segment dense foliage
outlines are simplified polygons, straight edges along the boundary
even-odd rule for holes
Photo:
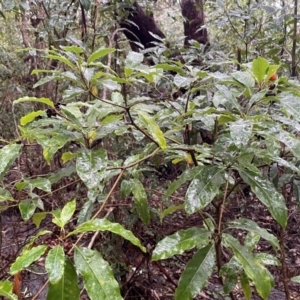
[[[94,247],[97,234],[109,232],[135,245],[149,263],[159,262],[194,249],[177,284],[174,299],[194,299],[216,273],[226,295],[235,300],[234,289],[239,283],[246,299],[250,299],[253,285],[262,299],[268,299],[275,281],[269,267],[275,266],[281,269],[286,296],[290,298],[285,257],[284,234],[289,222],[288,207],[292,197],[299,202],[300,183],[299,178],[300,142],[298,138],[300,101],[297,60],[299,56],[297,30],[289,3],[268,1],[205,1],[206,23],[210,39],[209,47],[192,40],[189,49],[183,47],[184,37],[177,37],[161,19],[161,26],[166,32],[167,40],[150,50],[132,52],[118,27],[124,3],[116,1],[100,5],[98,1],[52,1],[12,2],[2,1],[3,24],[11,24],[14,15],[19,20],[24,50],[10,53],[3,43],[2,56],[8,59],[1,64],[1,73],[10,71],[11,81],[2,80],[1,91],[6,106],[23,113],[19,120],[12,113],[7,127],[16,131],[3,133],[0,155],[0,199],[2,212],[17,207],[23,219],[40,227],[50,214],[55,231],[39,230],[24,247],[10,266],[5,279],[0,282],[0,294],[10,299],[17,299],[10,275],[16,277],[21,271],[43,258],[48,276],[47,299],[78,299],[85,288],[90,299],[122,299],[126,293],[120,270],[113,259]],[[151,232],[151,225],[178,211],[185,216],[196,214],[200,216],[201,224],[182,229],[162,237],[151,247],[138,238],[133,226],[139,223]],[[224,216],[238,197],[244,202],[253,201],[254,197],[263,205],[276,225],[277,231],[271,232],[247,216],[236,218],[235,214]],[[149,3],[151,9],[164,8],[174,20],[181,20],[179,15],[172,15],[173,3]],[[9,25],[2,39],[21,47],[11,36],[19,34]],[[257,252],[257,246],[262,239],[270,244],[272,252]],[[9,176],[10,169],[18,167],[20,175],[13,183]],[[28,66],[29,74],[21,74],[15,65],[18,58],[23,67]],[[15,98],[5,100],[5,93],[13,84]],[[53,243],[39,244],[40,238],[50,235]],[[159,195],[159,206],[152,205],[153,194]],[[124,200],[130,203],[129,208],[121,208]],[[49,199],[56,198],[55,204],[49,205]],[[118,241],[111,238],[117,250]],[[299,282],[299,276],[291,279]]]

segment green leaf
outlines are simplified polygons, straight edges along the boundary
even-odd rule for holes
[[[73,64],[72,64],[70,60],[69,60],[65,57],[61,55],[55,55],[49,54],[45,57],[47,58],[60,61],[61,62],[65,64],[71,68],[71,69],[76,70],[76,66]]]
[[[38,178],[28,179],[24,179],[24,183],[28,184],[29,185],[31,189],[36,188],[44,191],[48,193],[52,192],[51,191],[51,183],[49,179],[40,177]]]
[[[0,180],[2,180],[4,176],[14,162],[17,157],[18,157],[20,149],[21,149],[22,145],[20,144],[11,144],[5,146],[1,149],[0,150]]]
[[[230,135],[234,143],[237,147],[239,147],[247,145],[252,133],[252,122],[250,121],[246,121],[242,119],[239,119],[238,121],[230,123],[229,125]]]
[[[161,130],[155,121],[150,115],[145,112],[139,112],[138,114],[142,122],[146,127],[150,134],[159,145],[162,149],[166,149],[167,146],[165,138],[162,131]]]
[[[79,300],[80,298],[80,291],[78,285],[78,279],[76,271],[73,265],[68,257],[66,257],[64,268],[64,272],[62,278],[55,284],[49,283],[47,296],[46,300],[52,300],[56,299],[67,300]]]
[[[178,205],[173,205],[167,208],[160,213],[160,218],[162,219],[166,217],[166,216],[175,212],[175,211],[182,210],[184,209],[184,205],[182,204]]]
[[[231,236],[227,234],[223,234],[223,241],[227,247],[231,248],[235,256],[239,262],[243,267],[246,274],[255,284],[257,291],[261,297],[265,300],[267,300],[269,296],[271,290],[274,284],[273,280],[270,276],[270,274],[264,266],[257,260],[252,252],[250,252],[248,248],[240,244],[236,239]]]
[[[252,293],[251,290],[250,284],[247,276],[245,273],[246,272],[242,272],[240,276],[241,284],[245,298],[246,300],[250,300],[251,298]]]
[[[149,208],[147,201],[147,195],[144,188],[143,184],[137,179],[130,179],[130,183],[132,192],[134,197],[134,204],[139,216],[140,217],[144,224],[148,225],[150,221],[150,217]]]
[[[52,212],[53,216],[54,216],[53,220],[53,224],[54,223],[60,227],[62,229],[64,228],[67,223],[72,217],[75,211],[76,207],[76,200],[74,199],[66,204],[61,211],[57,210]]]
[[[13,201],[14,200],[10,192],[10,191],[7,190],[0,187],[0,202],[11,201]]]
[[[192,214],[205,207],[211,202],[218,193],[221,185],[225,183],[225,171],[217,166],[202,166],[197,168],[198,172],[193,179],[188,188],[185,197],[185,209],[188,214]]]
[[[178,286],[175,292],[175,300],[186,300],[193,299],[203,288],[207,282],[211,275],[214,269],[215,265],[215,248],[213,244],[210,244],[205,247],[198,250],[193,257],[187,264],[185,269],[181,276],[179,281]]]
[[[124,179],[121,183],[120,191],[121,197],[122,198],[127,198],[130,194],[132,190],[131,182],[128,180]]]
[[[87,11],[90,9],[91,1],[89,0],[80,0],[80,2],[86,12]]]
[[[294,93],[288,92],[282,92],[279,96],[280,101],[283,107],[288,114],[294,119],[300,121],[299,110],[300,112],[300,97]]]
[[[4,281],[0,281],[0,296],[6,297],[7,299],[12,300],[18,300],[18,297],[12,292],[13,286],[13,285],[10,281],[6,280]]]
[[[284,228],[286,227],[287,223],[287,210],[284,198],[280,193],[278,193],[273,184],[269,181],[263,177],[259,170],[255,170],[252,166],[251,170],[238,168],[239,173],[242,178],[246,183],[250,185],[251,189],[255,194],[260,201],[267,207],[271,214],[278,223]]]
[[[99,184],[102,179],[102,173],[105,169],[108,161],[106,151],[103,149],[93,149],[91,150],[87,149],[83,149],[79,154],[77,158],[76,165],[77,173],[81,179],[89,189],[93,189],[97,188]]]
[[[265,75],[267,74],[267,69],[268,71],[269,64],[267,60],[261,57],[259,57],[252,61],[252,71],[255,77],[257,82],[260,83],[265,79]]]
[[[87,248],[79,247],[75,247],[75,252],[74,256],[75,264],[76,268],[82,276],[83,278],[84,285],[91,300],[99,300],[97,299],[109,300],[113,299],[115,300],[122,299],[118,283],[115,279],[112,271],[109,265],[102,257],[99,252]]]
[[[63,50],[69,52],[73,52],[77,54],[80,54],[84,52],[84,51],[81,47],[73,45],[71,46],[66,46],[62,47]]]
[[[249,231],[250,232],[254,232],[258,233],[261,237],[268,241],[274,248],[279,249],[279,243],[277,237],[271,234],[265,229],[262,228],[258,226],[258,224],[251,220],[242,218],[239,218],[229,222],[228,224],[228,228],[236,228]]]
[[[63,248],[59,245],[57,245],[49,251],[45,261],[45,268],[48,273],[48,276],[49,280],[52,284],[56,284],[62,278],[64,274],[65,254]]]
[[[291,281],[298,283],[300,283],[300,276],[296,276],[292,278],[291,277]],[[1,290],[1,289],[0,288],[0,290]]]
[[[88,66],[89,65],[94,62],[94,61],[107,55],[107,54],[115,52],[115,49],[113,48],[101,48],[97,50],[90,55],[87,61]]]
[[[135,237],[131,231],[127,230],[121,225],[118,223],[113,223],[109,221],[106,219],[94,219],[81,224],[77,227],[77,229],[72,232],[68,234],[68,236],[73,235],[80,233],[85,233],[91,231],[108,231],[112,232],[121,236],[132,243],[134,245],[138,247],[144,252],[146,252],[146,248],[142,246],[138,238]]]
[[[236,80],[242,84],[246,87],[249,88],[253,88],[255,86],[255,82],[253,78],[249,73],[250,72],[238,71],[231,74],[231,76]]]
[[[224,280],[223,289],[225,294],[228,294],[233,291],[233,290],[236,286],[237,282],[237,271],[232,268],[230,269],[229,269],[226,275]]]
[[[18,256],[16,260],[11,266],[9,272],[12,276],[13,275],[17,273],[23,269],[27,267],[40,258],[45,252],[47,248],[47,246],[43,245],[39,245],[23,252],[20,256]]]
[[[45,218],[47,216],[48,212],[37,212],[39,213],[34,213],[32,217],[32,222],[37,226],[35,227],[39,228],[41,223]]]
[[[24,126],[29,123],[33,121],[37,117],[45,113],[43,110],[37,110],[39,111],[34,111],[24,116],[20,119],[20,123],[23,127]]]
[[[166,237],[157,244],[152,254],[152,261],[155,261],[168,258],[172,256],[177,254],[181,254],[185,251],[194,248],[195,246],[200,247],[206,246],[210,242],[210,238],[211,234],[209,230],[193,227],[185,230],[179,230],[174,234]]]
[[[26,200],[22,200],[19,204],[19,208],[22,218],[26,221],[30,219],[33,215],[35,211],[38,204],[38,200],[36,199],[24,199]]]
[[[29,97],[28,96],[19,98],[18,99],[13,101],[13,105],[24,102],[36,102],[45,104],[53,108],[54,108],[54,104],[49,98],[45,98]]]
[[[157,64],[156,63],[155,68],[160,68],[164,70],[176,72],[183,76],[185,75],[185,74],[184,70],[180,67],[175,65],[170,65],[166,63],[162,64]]]

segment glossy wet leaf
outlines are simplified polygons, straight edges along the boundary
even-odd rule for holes
[[[62,277],[64,273],[65,255],[63,248],[59,245],[57,245],[49,251],[45,261],[45,268],[48,273],[48,277],[49,281],[53,284],[56,284]]]
[[[95,204],[93,201],[89,200],[87,201],[85,201],[85,202],[81,208],[81,209],[77,217],[77,223],[78,225],[83,223],[91,219],[92,214]]]
[[[108,161],[106,151],[103,149],[85,149],[79,152],[77,159],[76,166],[77,172],[79,176],[89,189],[93,189],[97,188],[102,178],[101,172],[105,170]]]
[[[75,252],[74,256],[75,264],[76,268],[83,278],[84,285],[91,300],[96,300],[100,299],[107,300],[113,300],[123,299],[121,296],[119,286],[108,263],[103,259],[99,252],[87,248],[79,247],[75,247]]]
[[[63,275],[61,279],[55,284],[49,283],[48,287],[48,291],[46,300],[59,300],[57,299],[66,300],[79,300],[80,298],[80,291],[78,285],[78,279],[76,271],[73,265],[68,257],[66,257],[65,262]]]
[[[107,54],[115,52],[115,49],[113,48],[101,48],[103,49],[99,49],[92,53],[89,57],[87,61],[88,65],[94,62],[94,61],[107,55]]]
[[[175,300],[183,300],[181,299],[189,300],[194,298],[204,287],[211,275],[214,269],[215,265],[215,248],[213,244],[210,244],[205,247],[200,249],[195,253],[193,257],[187,264],[181,276],[179,281],[178,286],[175,292]]]
[[[18,256],[16,260],[11,266],[9,272],[12,276],[13,275],[32,264],[32,263],[40,258],[45,252],[47,248],[47,246],[43,245],[39,245],[23,252],[22,255]]]
[[[243,218],[239,218],[229,222],[228,224],[228,228],[236,228],[244,230],[251,232],[255,232],[261,236],[261,237],[270,242],[270,243],[274,248],[279,249],[279,243],[277,237],[267,231],[266,229],[259,227],[257,223],[251,220]]]
[[[28,96],[19,98],[18,99],[13,101],[13,103],[14,105],[19,103],[26,102],[36,102],[45,104],[53,108],[54,108],[54,104],[49,98],[45,98],[29,97]]]
[[[242,84],[246,87],[249,88],[253,88],[255,84],[255,82],[253,78],[249,72],[242,71],[238,71],[231,74],[231,76],[236,80]]]
[[[273,279],[267,269],[257,260],[252,252],[246,247],[240,244],[236,239],[231,236],[227,234],[223,234],[223,239],[222,243],[227,247],[231,248],[236,258],[243,267],[246,274],[255,284],[256,289],[260,296],[265,300],[267,300],[274,283]]]
[[[76,208],[76,201],[74,198],[74,200],[69,202],[64,206],[62,210],[57,209],[57,210],[52,211],[53,218],[52,222],[54,223],[62,229],[64,229],[65,226],[69,220],[70,220],[74,213]]]
[[[28,184],[31,188],[37,188],[46,192],[50,193],[51,191],[51,184],[50,180],[46,178],[39,177],[37,178],[29,179],[25,179],[24,182]]]
[[[299,113],[300,109],[300,97],[294,93],[288,92],[284,92],[280,94],[279,98],[281,103],[283,107],[292,118],[299,121],[300,119]]]
[[[230,135],[235,145],[239,147],[243,146],[247,144],[251,136],[252,132],[252,122],[243,120],[244,119],[240,119],[239,121],[233,122],[229,124]]]
[[[263,177],[259,170],[255,169],[253,166],[251,170],[245,169],[247,168],[239,169],[239,173],[242,178],[246,183],[250,185],[251,189],[255,194],[260,201],[266,206],[271,214],[278,223],[285,229],[287,222],[287,210],[284,198],[280,193],[278,193],[273,184],[269,181]]]
[[[24,221],[26,221],[30,219],[33,215],[36,209],[38,204],[38,200],[36,199],[24,199],[26,200],[21,200],[21,202],[19,204],[19,209],[22,217]]]
[[[210,242],[210,238],[211,234],[208,230],[196,227],[194,227],[184,230],[179,230],[174,234],[166,237],[158,243],[153,251],[152,256],[152,261],[154,261],[168,258],[177,254],[181,254],[185,251],[194,248],[195,246],[200,247],[206,246]]]
[[[7,280],[3,281],[0,281],[0,296],[2,296],[10,300],[18,300],[17,294],[16,296],[12,291],[13,287],[13,283]]]
[[[20,144],[9,144],[0,149],[0,180],[2,180],[4,176],[14,162],[17,157],[18,157],[20,150],[22,147],[22,145]]]
[[[281,266],[281,263],[279,259],[272,255],[267,253],[263,253],[263,252],[261,253],[256,253],[255,255],[256,259],[258,259],[262,264],[266,265]]]
[[[138,179],[130,179],[130,183],[132,192],[134,197],[134,204],[138,214],[145,225],[149,224],[150,220],[149,206],[148,205],[147,199],[147,195],[143,185]]]
[[[217,166],[203,166],[200,168],[198,168],[198,172],[193,179],[188,188],[185,197],[185,209],[188,214],[192,214],[205,207],[211,202],[218,193],[221,185],[225,183],[225,171]]]
[[[133,244],[138,247],[144,252],[146,252],[146,248],[142,246],[138,238],[135,237],[131,231],[125,229],[121,224],[117,223],[113,223],[106,219],[93,219],[95,220],[91,220],[79,225],[76,230],[72,231],[74,232],[69,233],[69,235],[75,235],[73,234],[83,233],[91,231],[108,231],[112,232],[121,236],[132,243]]]
[[[120,190],[121,196],[123,199],[128,197],[130,195],[131,191],[131,184],[129,180],[124,179],[121,183],[121,187]]]
[[[249,281],[247,275],[246,276],[245,272],[242,272],[240,276],[241,285],[243,290],[244,295],[246,300],[250,300],[251,298],[252,293]]]
[[[230,269],[227,273],[224,279],[223,288],[225,294],[228,294],[233,291],[237,284],[237,274],[236,270],[232,269]]]
[[[264,80],[269,66],[269,64],[267,60],[261,57],[257,57],[259,58],[254,59],[252,63],[252,70],[253,74],[255,77],[257,82],[260,83]]]
[[[139,117],[142,122],[146,127],[149,133],[162,149],[165,149],[167,146],[165,138],[162,131],[161,130],[158,125],[155,121],[150,115],[145,112],[139,112]]]

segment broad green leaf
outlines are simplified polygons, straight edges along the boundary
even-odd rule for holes
[[[77,229],[72,232],[68,234],[68,236],[73,235],[80,233],[85,233],[91,231],[109,231],[119,235],[141,249],[143,252],[147,252],[146,251],[145,247],[142,246],[138,238],[135,237],[131,231],[127,230],[121,225],[118,223],[113,223],[109,221],[106,219],[94,219],[81,224],[77,227]]]
[[[26,221],[30,219],[33,215],[36,209],[38,204],[38,200],[36,199],[24,199],[26,200],[22,200],[19,204],[19,208],[22,218]]]
[[[139,112],[138,114],[142,122],[146,127],[150,134],[159,145],[162,149],[166,149],[167,146],[165,138],[162,131],[161,130],[155,121],[150,115],[145,112]]]
[[[37,110],[39,111],[34,111],[24,116],[20,119],[20,123],[23,127],[24,126],[29,123],[33,121],[37,117],[45,113],[43,110]]]
[[[180,205],[173,205],[164,210],[160,213],[160,216],[161,220],[166,217],[166,216],[175,212],[175,211],[182,210],[184,209],[184,205],[182,204]]]
[[[29,97],[28,96],[19,98],[18,99],[13,101],[13,103],[14,105],[19,103],[26,102],[36,102],[45,104],[53,108],[54,108],[54,104],[49,98],[45,98]]]
[[[236,97],[228,87],[224,85],[216,85],[217,90],[213,98],[213,102],[216,108],[220,107],[225,107],[228,109],[226,110],[232,111],[236,110],[240,112],[241,108],[236,98]]]
[[[160,260],[165,259],[177,254],[181,254],[185,251],[194,248],[195,246],[200,247],[206,246],[210,241],[211,234],[208,230],[195,227],[184,230],[179,230],[174,234],[166,237],[157,244],[152,254],[152,261]]]
[[[251,220],[242,218],[240,218],[229,222],[228,224],[228,228],[236,228],[249,231],[250,232],[254,232],[258,233],[261,237],[268,241],[274,248],[279,249],[279,243],[277,237],[271,234],[265,229],[258,226],[258,224]]]
[[[178,286],[175,292],[175,300],[189,300],[194,298],[203,288],[207,282],[211,275],[214,269],[215,265],[215,249],[214,244],[210,244],[205,247],[200,249],[195,253],[193,257],[187,264],[184,271],[181,276],[179,281]]]
[[[300,109],[300,97],[294,93],[288,92],[282,92],[279,96],[280,101],[283,107],[288,114],[294,119],[299,121],[300,119],[299,113]]]
[[[232,269],[229,269],[225,277],[223,285],[223,289],[225,294],[228,294],[233,291],[233,290],[236,286],[238,277],[237,278],[237,274],[236,270]]]
[[[46,300],[52,300],[56,299],[67,300],[79,300],[80,298],[80,290],[78,286],[78,279],[76,271],[73,265],[68,257],[66,257],[64,268],[64,270],[62,278],[55,284],[49,283],[47,296]]]
[[[80,54],[84,52],[84,51],[81,47],[73,45],[71,46],[66,46],[62,47],[63,50],[69,52],[73,52],[77,54]]]
[[[32,217],[32,221],[35,225],[38,229],[39,228],[42,221],[44,220],[48,213],[46,212],[37,212],[39,213],[34,213]]]
[[[17,273],[23,269],[27,267],[40,258],[45,252],[47,248],[47,246],[43,245],[39,245],[23,252],[22,255],[18,256],[16,260],[11,266],[9,272],[12,276],[13,275]]]
[[[49,251],[45,261],[45,268],[48,273],[48,277],[51,284],[56,284],[62,277],[64,273],[65,255],[63,248],[59,245],[57,245]]]
[[[76,66],[73,64],[72,64],[70,60],[69,60],[65,57],[61,55],[55,55],[49,54],[45,57],[47,58],[60,61],[61,62],[65,64],[71,68],[71,69],[76,70]]]
[[[245,182],[250,185],[251,189],[255,194],[260,201],[267,207],[271,214],[278,223],[285,229],[287,222],[287,210],[285,200],[281,194],[277,192],[277,191],[272,183],[263,177],[259,170],[254,171],[253,166],[251,171],[245,168],[241,169],[240,167],[238,170],[240,175]]]
[[[246,276],[245,272],[242,272],[240,276],[241,285],[243,290],[244,295],[246,299],[246,300],[250,300],[251,298],[252,293],[249,281],[247,275]]]
[[[63,164],[64,164],[69,161],[72,160],[78,156],[78,154],[76,151],[75,153],[73,152],[67,151],[69,152],[64,152],[61,157]]]
[[[13,287],[13,285],[10,281],[6,280],[4,281],[0,281],[0,296],[2,296],[10,300],[18,300],[17,294],[16,296],[12,291]]]
[[[105,88],[106,88],[113,91],[121,91],[121,85],[111,79],[105,79],[101,81],[101,82]]]
[[[99,49],[92,53],[89,57],[87,61],[88,66],[89,65],[94,62],[94,61],[107,55],[107,54],[115,52],[115,49],[113,48],[101,48],[103,49]]]
[[[61,106],[61,111],[66,117],[80,128],[81,128],[85,125],[83,120],[82,113],[78,107],[70,104],[70,105],[65,106]]]
[[[125,67],[128,68],[133,68],[137,66],[139,64],[143,62],[144,57],[145,56],[141,53],[130,51],[127,56],[125,60]]]
[[[0,187],[0,202],[8,201],[12,201],[14,200],[10,192],[10,191],[7,190]]]
[[[175,65],[171,65],[166,63],[162,64],[157,64],[156,63],[155,68],[160,68],[164,70],[176,72],[183,76],[185,75],[185,74],[184,70],[180,67]]]
[[[148,225],[150,221],[150,217],[149,208],[147,201],[147,195],[144,188],[143,184],[137,179],[130,179],[131,190],[133,194],[134,198],[134,204],[139,216],[143,222],[144,224]]]
[[[239,119],[238,121],[230,123],[229,125],[230,135],[234,143],[237,147],[241,147],[242,146],[247,145],[252,133],[252,122],[250,121],[246,121],[242,119]]]
[[[121,197],[122,198],[127,198],[130,194],[132,189],[131,182],[128,180],[124,179],[121,183],[120,191]]]
[[[205,207],[211,202],[218,193],[221,185],[225,183],[225,171],[217,166],[202,166],[198,169],[199,171],[193,179],[188,188],[185,197],[185,209],[188,214],[192,214]]]
[[[81,208],[81,209],[77,217],[77,225],[81,224],[91,219],[92,214],[95,204],[93,201],[89,200],[85,202]]]
[[[52,211],[53,218],[52,222],[59,226],[62,230],[63,230],[68,221],[70,220],[74,213],[76,208],[76,200],[74,199],[66,204],[61,211],[59,210]]]
[[[259,241],[261,237],[258,233],[254,231],[249,231],[251,232],[248,232],[245,238],[244,242],[244,246],[245,246],[252,251],[254,250]]]
[[[270,265],[277,266],[281,266],[281,263],[279,259],[272,255],[267,253],[263,253],[264,252],[260,253],[256,253],[255,255],[256,259],[257,259],[264,265]]]
[[[292,278],[291,277],[291,281],[298,283],[300,283],[300,276],[296,276]]]
[[[239,71],[235,72],[230,75],[236,80],[242,84],[246,87],[249,88],[253,88],[255,86],[255,82],[253,78],[249,72]]]
[[[104,172],[108,162],[106,151],[103,149],[83,149],[79,154],[77,158],[76,165],[77,173],[81,179],[89,189],[93,189],[97,188],[102,178],[102,172]]]
[[[76,246],[75,249],[74,259],[76,268],[83,278],[84,285],[91,300],[97,300],[99,299],[108,300],[115,299],[113,300],[123,299],[121,296],[119,286],[108,263],[103,259],[99,252],[86,248]]]
[[[248,248],[240,244],[236,239],[231,236],[227,234],[223,234],[223,242],[226,246],[231,248],[235,256],[241,265],[242,265],[247,276],[255,283],[256,289],[259,294],[264,300],[268,299],[270,292],[274,284],[273,280],[270,276],[270,274],[264,266],[257,260],[252,252],[250,252]]]
[[[50,193],[51,191],[51,184],[50,180],[46,178],[38,177],[39,178],[27,179],[29,178],[24,179],[24,182],[28,184],[31,188],[37,188],[46,192]]]
[[[260,83],[265,79],[265,75],[267,74],[267,69],[268,71],[269,64],[267,60],[261,57],[257,57],[259,58],[254,59],[252,63],[252,70],[253,74],[255,77],[257,82]]]
[[[9,144],[0,149],[0,180],[2,180],[4,176],[14,162],[17,157],[18,157],[20,149],[21,149],[22,145],[20,144]]]

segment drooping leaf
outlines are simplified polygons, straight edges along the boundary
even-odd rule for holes
[[[14,162],[17,157],[18,157],[20,149],[21,149],[22,145],[20,144],[12,144],[4,146],[1,150],[0,148],[0,179],[1,181],[8,170]]]
[[[99,252],[86,248],[76,246],[75,249],[74,259],[76,268],[82,276],[83,278],[84,285],[91,300],[96,300],[100,299],[107,300],[116,299],[114,300],[122,299],[119,288],[118,283],[115,279],[112,271],[109,265],[102,257]]]
[[[45,268],[48,273],[48,276],[49,280],[52,284],[56,284],[62,277],[64,273],[65,255],[63,248],[59,245],[58,245],[51,249],[50,250],[45,261]]]
[[[150,221],[150,216],[149,209],[147,201],[147,195],[143,185],[138,179],[130,179],[131,190],[133,194],[134,198],[134,203],[139,216],[143,222],[143,223],[147,225]]]
[[[46,300],[60,299],[65,300],[79,300],[80,298],[80,290],[78,286],[78,279],[76,271],[73,265],[68,257],[66,257],[65,260],[64,270],[63,275],[59,281],[55,284],[49,283],[47,296]]]
[[[188,214],[191,214],[205,207],[212,201],[219,191],[221,185],[225,183],[225,171],[217,166],[202,166],[198,168],[199,171],[193,179],[187,190],[185,197],[185,209]]]
[[[245,298],[247,299],[245,300],[250,300],[251,298],[252,293],[249,281],[247,275],[246,276],[245,272],[242,272],[240,276],[241,284]]]
[[[236,286],[238,277],[237,274],[236,270],[232,269],[230,269],[227,273],[225,277],[223,285],[223,289],[225,294],[228,294],[233,291],[233,290]]]
[[[53,108],[54,108],[54,104],[49,98],[45,98],[29,97],[28,96],[19,98],[18,99],[13,101],[13,103],[14,105],[19,103],[26,102],[36,102],[45,104]]]
[[[236,80],[241,83],[246,87],[249,88],[253,88],[255,84],[255,82],[253,78],[249,72],[239,71],[235,72],[230,75]]]
[[[10,300],[18,300],[17,294],[16,296],[13,292],[12,293],[13,285],[10,281],[6,280],[4,281],[0,281],[0,296],[2,296]]]
[[[9,272],[12,276],[13,275],[32,264],[32,263],[40,258],[45,252],[48,246],[44,245],[39,245],[23,252],[22,255],[18,256],[16,260],[11,266]]]
[[[238,170],[240,175],[245,182],[250,185],[251,189],[262,203],[266,206],[276,221],[285,229],[287,222],[287,210],[284,198],[280,193],[278,193],[273,184],[269,181],[263,177],[259,170],[256,170],[254,166],[252,166],[250,171],[246,168],[239,168]]]
[[[150,115],[145,112],[139,112],[139,115],[140,119],[146,127],[150,134],[162,149],[165,149],[167,146],[165,138],[162,131],[161,130],[155,121]]]
[[[184,230],[179,230],[174,234],[166,237],[157,244],[152,254],[152,261],[160,260],[165,259],[177,254],[181,254],[185,251],[194,248],[195,246],[200,247],[206,246],[210,242],[210,238],[211,234],[208,230],[195,227]]]
[[[279,249],[279,243],[277,237],[272,234],[271,234],[265,229],[258,226],[258,224],[251,220],[243,218],[239,218],[229,222],[228,224],[228,228],[236,228],[249,231],[250,232],[254,232],[258,233],[261,237],[270,242],[273,247],[277,249]]]
[[[76,165],[77,172],[79,176],[85,184],[89,189],[96,189],[99,184],[102,178],[102,173],[105,169],[108,161],[106,151],[103,149],[85,149],[80,152],[77,158]]]
[[[37,110],[39,111],[34,111],[24,116],[20,119],[20,123],[23,127],[24,126],[29,123],[33,121],[37,117],[45,113],[43,110]]]
[[[94,219],[81,224],[77,227],[77,229],[67,235],[72,235],[80,233],[83,233],[91,231],[108,231],[112,232],[121,236],[132,243],[133,244],[138,247],[144,252],[146,252],[146,248],[142,246],[138,238],[135,237],[131,231],[124,229],[124,227],[118,223],[113,223],[111,222],[106,219]]]
[[[270,275],[266,268],[257,260],[252,252],[250,252],[248,248],[240,244],[236,239],[231,236],[227,234],[223,234],[223,242],[226,246],[231,248],[235,256],[239,262],[243,267],[246,274],[255,284],[256,289],[259,294],[264,300],[268,299],[270,292],[274,284],[273,278]]]
[[[72,62],[62,55],[58,55],[48,54],[46,57],[46,58],[60,61],[61,62],[70,67],[71,69],[76,70],[76,67]]]
[[[193,257],[187,264],[184,271],[181,276],[179,281],[178,286],[175,292],[175,300],[183,300],[181,299],[189,300],[194,298],[203,288],[207,282],[211,275],[214,269],[215,265],[215,248],[213,244],[210,244],[205,247],[198,250]]]

